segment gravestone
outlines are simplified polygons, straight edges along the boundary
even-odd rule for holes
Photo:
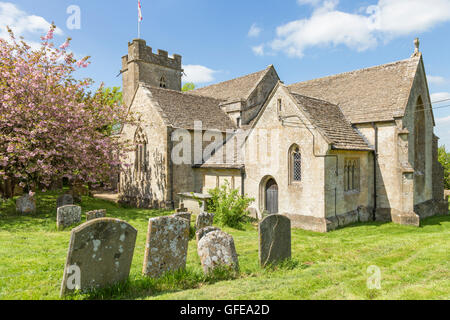
[[[77,289],[84,291],[108,287],[117,283],[123,282],[128,279],[136,241],[137,230],[126,222],[118,219],[104,218],[88,221],[72,230],[70,242],[61,289],[61,297]]]
[[[208,227],[203,228],[197,231],[196,234],[196,238],[197,244],[204,236],[210,232],[216,231],[220,231],[221,229],[212,226],[208,226]]]
[[[59,207],[57,210],[57,226],[58,230],[64,229],[64,228],[80,222],[81,222],[81,207],[74,205],[67,205],[65,206]]]
[[[178,213],[183,212],[188,212],[188,210],[189,209],[185,208],[184,203],[181,203],[180,208],[176,209],[177,214]]]
[[[208,226],[212,226],[213,225],[214,215],[213,213],[202,212],[197,216],[196,223],[196,230],[200,230]]]
[[[27,194],[26,194],[16,200],[16,211],[21,214],[32,214],[36,212],[36,203],[35,198]]]
[[[178,212],[176,213],[171,216],[176,217],[177,217],[185,219],[189,221],[189,225],[190,225],[192,213],[186,212]]]
[[[258,225],[259,239],[259,257],[260,265],[264,267],[268,264],[282,261],[291,258],[291,224],[290,219],[282,215],[273,214],[264,218]]]
[[[204,273],[207,274],[215,269],[219,267],[228,267],[236,271],[239,270],[238,258],[232,236],[222,231],[212,231],[203,236],[198,243],[198,249],[197,249],[201,262]]]
[[[60,196],[57,199],[57,208],[67,205],[72,205],[74,204],[74,200],[71,194],[65,194]]]
[[[189,236],[189,223],[186,219],[170,216],[154,218],[149,219],[148,229],[145,252],[143,267],[143,275],[157,278],[170,271],[174,271],[185,268],[186,264]]]
[[[90,221],[91,220],[101,218],[105,218],[106,216],[106,209],[103,209],[99,210],[94,210],[86,213],[86,221]]]

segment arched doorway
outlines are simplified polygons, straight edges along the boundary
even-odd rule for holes
[[[270,214],[274,214],[278,213],[278,186],[276,182],[273,178],[272,178],[267,181],[267,182],[265,186],[265,210]]]

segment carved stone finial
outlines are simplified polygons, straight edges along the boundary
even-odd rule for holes
[[[419,50],[420,43],[419,38],[415,38],[414,43],[415,47],[414,56],[418,55],[420,51]]]

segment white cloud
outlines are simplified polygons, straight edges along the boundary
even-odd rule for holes
[[[446,79],[440,76],[437,76],[427,75],[427,79],[429,83],[434,84],[442,84],[446,82],[445,80]]]
[[[450,100],[450,92],[440,92],[432,94],[431,95],[431,99],[432,103],[434,103],[439,101],[448,100],[446,99]]]
[[[263,56],[264,54],[264,45],[258,45],[260,46],[256,46],[252,47],[252,51],[253,51],[255,55],[259,56]]]
[[[33,47],[38,46],[38,43],[34,41],[40,38],[39,37],[46,34],[49,29],[51,24],[42,17],[34,15],[30,15],[18,8],[15,4],[8,2],[0,2],[0,38],[9,39],[9,36],[5,27],[10,26],[16,37],[23,36],[27,42],[29,44]],[[64,32],[59,28],[57,28],[54,33],[61,36]]]
[[[262,31],[262,29],[255,24],[253,24],[250,28],[250,30],[248,32],[248,37],[258,37]]]
[[[359,13],[351,13],[337,10],[338,0],[319,1],[307,0],[297,0],[299,4],[309,3],[316,6],[310,18],[292,21],[277,28],[277,36],[271,44],[272,48],[277,51],[283,51],[292,56],[302,57],[306,49],[317,46],[331,46],[344,45],[354,50],[361,51],[376,47],[379,41],[386,42],[396,37],[406,35],[415,34],[426,31],[440,23],[450,21],[450,0],[379,0],[378,4],[367,7]]]
[[[211,82],[215,80],[214,75],[214,74],[218,72],[218,71],[213,70],[204,66],[198,65],[184,65],[183,67],[185,75],[183,75],[182,81],[185,82],[191,82],[195,84],[198,84]]]

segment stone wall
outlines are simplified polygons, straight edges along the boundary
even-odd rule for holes
[[[148,141],[146,158],[147,168],[144,172],[137,172],[135,166],[135,151],[129,152],[126,157],[125,162],[129,167],[124,166],[120,179],[120,201],[137,207],[154,208],[160,208],[171,207],[170,182],[168,178],[168,130],[155,107],[156,102],[152,100],[150,92],[143,87],[140,87],[137,93],[131,109],[136,115],[140,119],[141,127]],[[136,132],[138,128],[136,125],[126,124],[123,129],[121,139],[129,140],[130,142],[134,142]]]
[[[328,225],[328,229],[333,229],[338,226],[342,226],[357,222],[365,222],[371,220],[373,207],[373,190],[374,186],[373,177],[373,156],[372,152],[366,151],[350,151],[334,150],[329,153],[330,156],[326,158],[326,164],[325,175],[326,179],[325,186],[325,204],[326,218],[332,223]],[[359,164],[359,170],[355,173],[357,177],[356,182],[358,187],[354,190],[346,191],[344,183],[345,175],[344,168],[346,159],[357,159]],[[337,167],[337,176],[336,173],[336,165]]]
[[[280,79],[273,66],[269,70],[264,77],[258,84],[249,97],[245,103],[242,110],[242,124],[247,124],[255,118],[259,113],[263,105],[266,101],[268,97]]]

